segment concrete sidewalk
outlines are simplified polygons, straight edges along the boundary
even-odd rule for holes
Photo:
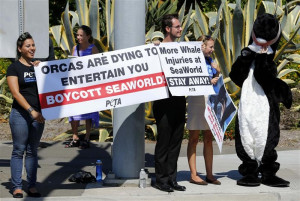
[[[291,185],[287,188],[274,188],[263,185],[256,187],[242,187],[236,185],[236,180],[241,178],[237,170],[240,161],[234,153],[234,147],[224,146],[222,155],[218,153],[218,149],[215,145],[214,168],[215,175],[223,184],[219,186],[214,185],[200,186],[189,183],[189,169],[186,157],[186,144],[182,144],[181,154],[178,163],[178,180],[179,184],[186,186],[187,190],[183,192],[166,193],[158,190],[152,187],[141,189],[132,184],[115,187],[102,186],[98,183],[82,184],[71,183],[67,179],[73,174],[80,170],[84,170],[95,174],[95,169],[94,164],[97,159],[103,160],[103,170],[106,175],[111,169],[111,148],[110,143],[93,143],[91,149],[82,150],[75,148],[66,149],[62,142],[48,142],[40,144],[45,148],[40,148],[39,152],[38,187],[44,197],[40,198],[29,198],[25,196],[22,200],[68,201],[69,200],[110,200],[114,201],[119,200],[177,200],[216,200],[220,201],[255,200],[255,201],[300,200],[300,150],[296,150],[278,151],[278,161],[281,165],[278,176],[290,181]],[[11,142],[2,142],[0,145],[0,177],[1,181],[0,192],[0,201],[6,201],[15,200],[9,192],[10,186],[10,172],[9,163],[12,146]],[[154,178],[154,143],[146,143],[145,152],[145,163],[150,173],[150,177]],[[204,161],[202,155],[202,144],[199,144],[197,155],[197,168],[203,179],[205,176],[205,172]]]

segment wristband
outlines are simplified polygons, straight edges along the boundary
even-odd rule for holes
[[[27,109],[27,111],[30,115],[31,113],[34,109],[31,107]]]

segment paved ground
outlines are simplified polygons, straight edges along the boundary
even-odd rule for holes
[[[216,176],[223,184],[219,186],[212,185],[204,186],[193,185],[189,183],[189,170],[186,157],[186,148],[187,144],[183,144],[178,162],[178,182],[187,187],[187,191],[183,192],[165,193],[151,187],[142,190],[135,185],[126,185],[119,187],[113,187],[103,186],[99,183],[79,184],[69,182],[68,179],[72,174],[80,170],[88,171],[95,174],[95,169],[94,164],[97,158],[103,161],[103,170],[106,175],[111,169],[111,148],[110,143],[94,143],[90,149],[82,150],[75,148],[69,149],[65,149],[62,142],[43,142],[39,152],[38,187],[44,197],[35,199],[25,197],[23,200],[43,200],[47,201],[82,200],[155,200],[216,200],[220,201],[245,200],[267,201],[288,200],[300,201],[300,150],[283,150],[278,152],[279,157],[278,161],[281,165],[278,175],[290,181],[291,185],[287,188],[273,188],[262,185],[258,187],[242,187],[236,185],[236,180],[241,177],[237,171],[237,168],[240,162],[235,153],[234,146],[224,145],[222,154],[219,154],[218,148],[215,145],[214,168],[214,172]],[[15,200],[9,192],[10,186],[9,180],[10,176],[9,162],[12,146],[11,142],[0,142],[0,201],[6,201]],[[154,151],[155,143],[146,143],[145,151],[146,167],[149,171],[152,178],[154,175],[154,159],[153,155]],[[197,159],[197,163],[199,174],[205,177],[202,153],[202,144],[198,146]]]

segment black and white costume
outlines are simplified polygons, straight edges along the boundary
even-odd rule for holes
[[[289,186],[289,182],[282,179],[276,176],[276,172],[279,170],[280,164],[276,162],[277,158],[277,153],[275,149],[279,141],[280,133],[279,124],[280,118],[279,103],[281,102],[289,109],[292,103],[292,96],[291,91],[288,85],[277,77],[277,69],[273,60],[279,41],[281,33],[280,26],[275,16],[268,14],[263,14],[258,17],[254,23],[253,27],[252,36],[249,43],[250,45],[242,50],[241,54],[233,65],[229,76],[241,89],[241,95],[238,112],[238,117],[236,123],[236,150],[238,157],[244,162],[239,166],[239,171],[244,177],[236,182],[238,185],[249,186],[257,186],[261,183],[270,186],[284,187]],[[262,178],[257,177],[260,171]]]

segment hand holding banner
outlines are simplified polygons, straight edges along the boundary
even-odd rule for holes
[[[161,70],[156,48],[152,45],[148,45],[114,51],[69,59],[55,61],[43,62],[35,69],[42,111],[43,114],[46,119],[52,119],[98,111],[161,99],[168,97],[167,89],[164,76]]]
[[[167,98],[168,94],[167,84],[165,80],[165,74],[172,95],[178,96],[215,94],[209,79],[204,57],[201,51],[201,42],[177,43],[171,43],[163,43],[158,46],[150,45],[146,45],[114,51],[69,59],[59,60],[40,63],[35,69],[39,94],[43,116],[48,120],[120,107]]]

